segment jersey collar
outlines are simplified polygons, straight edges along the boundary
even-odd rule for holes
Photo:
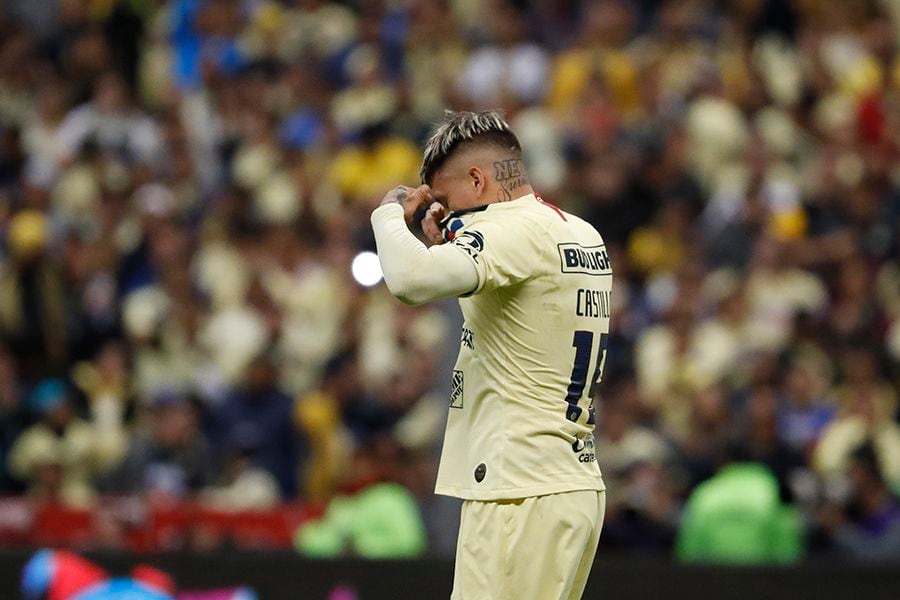
[[[503,202],[495,202],[464,209],[457,210],[452,212],[439,223],[442,232],[446,241],[452,241],[454,236],[455,230],[460,227],[451,228],[450,225],[465,215],[484,211],[491,207],[499,207],[520,204],[528,200],[536,200],[536,194],[527,194],[514,200]]]

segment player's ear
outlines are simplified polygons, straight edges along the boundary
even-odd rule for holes
[[[476,197],[480,197],[485,192],[487,185],[487,180],[483,171],[478,167],[474,166],[469,168],[468,172],[470,184],[474,187],[474,192]]]

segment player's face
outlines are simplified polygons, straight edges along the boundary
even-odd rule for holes
[[[478,167],[461,168],[451,162],[445,167],[437,171],[432,178],[431,187],[433,199],[446,207],[451,211],[461,210],[478,206],[485,204],[484,195],[486,181],[481,171]]]

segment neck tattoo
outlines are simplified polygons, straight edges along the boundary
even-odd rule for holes
[[[512,192],[521,186],[528,185],[529,181],[525,175],[522,160],[518,158],[494,162],[495,178],[500,186],[496,199],[500,202],[510,201],[514,199]]]

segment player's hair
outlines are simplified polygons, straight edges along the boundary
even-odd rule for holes
[[[488,111],[474,112],[464,111],[458,112],[446,111],[444,120],[440,123],[426,143],[420,176],[423,183],[430,184],[431,178],[448,160],[453,154],[464,148],[485,145],[491,145],[508,151],[516,157],[521,157],[521,145],[508,124],[497,111]]]

